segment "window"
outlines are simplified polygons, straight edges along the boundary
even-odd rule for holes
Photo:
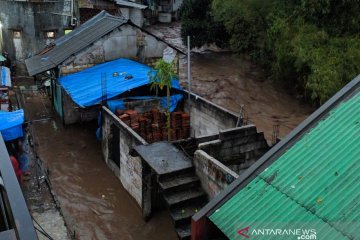
[[[47,38],[51,39],[55,38],[55,31],[45,31],[45,38]]]
[[[17,39],[21,38],[21,31],[19,30],[13,30],[13,38],[17,38]]]

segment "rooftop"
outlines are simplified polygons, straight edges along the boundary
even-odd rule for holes
[[[300,228],[315,229],[318,237],[322,239],[356,239],[360,237],[360,210],[359,206],[360,194],[360,183],[359,179],[360,167],[359,157],[360,153],[360,77],[357,77],[343,89],[306,120],[281,142],[267,153],[252,167],[238,179],[223,193],[206,207],[202,212],[207,211],[207,216],[231,239],[239,236],[238,230],[249,227],[249,236],[253,229],[262,229],[266,228],[279,229]]]

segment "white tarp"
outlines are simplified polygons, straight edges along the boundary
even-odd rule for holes
[[[173,48],[169,47],[168,47],[163,50],[163,60],[168,63],[169,63],[173,62],[175,58],[177,53]]]
[[[0,81],[0,86],[6,86],[11,87],[11,80],[10,69],[8,67],[2,66],[0,68],[0,77],[1,83]]]

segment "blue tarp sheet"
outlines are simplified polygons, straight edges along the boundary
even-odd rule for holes
[[[107,104],[109,108],[113,113],[114,111],[115,113],[116,109],[126,110],[124,101],[129,100],[143,100],[158,99],[162,100],[160,102],[162,107],[165,108],[167,107],[167,98],[165,97],[145,96],[139,96],[137,97],[130,97],[122,99],[112,100],[107,101]],[[170,96],[170,112],[173,112],[176,108],[177,104],[182,100],[183,96],[182,94],[178,94]]]
[[[3,137],[4,141],[8,141],[13,140],[20,137],[23,137],[23,132],[22,125],[24,122],[24,113],[22,109],[17,111],[11,112],[0,111],[0,130]]]
[[[71,97],[75,103],[82,107],[89,107],[101,103],[102,99],[102,94],[106,91],[106,99],[111,99],[125,92],[150,83],[148,74],[150,70],[150,67],[128,59],[118,59],[110,62],[97,65],[80,72],[61,77],[60,77],[59,81],[65,90]],[[172,88],[180,88],[178,81],[174,79]],[[106,81],[102,81],[102,75],[105,76]],[[131,79],[127,79],[130,75]],[[103,91],[103,88],[107,90]]]

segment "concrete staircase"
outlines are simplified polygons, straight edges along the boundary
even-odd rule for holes
[[[180,239],[191,239],[191,217],[207,203],[207,197],[200,185],[200,181],[195,172],[194,167],[190,167],[182,170],[159,176],[158,181],[160,187],[165,201],[166,202],[177,233]]]

